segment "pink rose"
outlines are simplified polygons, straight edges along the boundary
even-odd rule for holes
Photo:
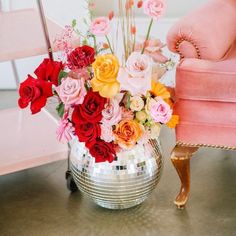
[[[157,101],[151,105],[150,112],[151,117],[155,122],[159,122],[165,124],[170,120],[172,116],[172,112],[173,112],[169,105],[163,100],[159,100]]]
[[[59,124],[58,128],[56,132],[57,136],[57,139],[61,142],[65,143],[70,141],[73,137],[74,128],[72,124],[68,120],[68,113],[66,113],[59,123]]]
[[[157,20],[159,18],[160,18],[164,11],[166,7],[166,4],[164,0],[145,0],[143,4],[144,12],[146,14],[150,17]]]
[[[151,89],[152,69],[152,65],[153,63],[151,57],[148,56],[139,52],[133,52],[129,57],[126,63],[126,68],[120,68],[119,73],[117,78],[121,85],[121,89],[126,90],[127,90],[134,96],[140,94],[146,95],[146,92]]]
[[[149,56],[142,54],[139,52],[133,52],[129,57],[126,63],[126,69],[127,73],[133,77],[143,78],[147,77],[151,75],[152,67],[152,60]]]
[[[106,142],[110,143],[110,142],[114,141],[115,138],[114,137],[112,126],[111,126],[107,124],[103,123],[101,126],[101,139],[102,139]]]
[[[127,72],[125,68],[120,68],[117,80],[119,81],[121,86],[121,90],[126,90],[130,92],[132,96],[138,95],[141,94],[146,95],[146,91],[150,90],[151,88],[151,82],[148,81],[141,77],[139,78],[134,78],[130,76]]]
[[[121,109],[119,105],[119,102],[115,99],[110,99],[110,100],[105,106],[104,110],[102,112],[103,117],[102,122],[103,123],[112,126],[112,125],[116,125],[121,119]]]
[[[87,94],[86,89],[84,85],[85,82],[83,78],[79,79],[73,79],[69,77],[68,77],[64,79],[63,78],[61,85],[59,86],[55,89],[59,96],[61,100],[65,105],[66,109],[67,108],[70,106],[75,105],[82,104],[84,100],[84,96]]]
[[[90,27],[90,32],[95,35],[98,36],[105,36],[109,33],[110,29],[109,19],[105,17],[99,17],[95,19],[94,19]]]

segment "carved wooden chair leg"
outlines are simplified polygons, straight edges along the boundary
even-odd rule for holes
[[[198,148],[194,147],[189,147],[179,146],[177,145],[173,150],[172,152],[171,159],[174,166],[180,178],[181,182],[181,186],[180,191],[174,202],[179,209],[184,208],[187,202],[189,194],[190,188],[190,158],[196,151],[197,153]]]

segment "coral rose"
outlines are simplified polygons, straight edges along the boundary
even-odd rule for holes
[[[114,131],[115,139],[118,145],[123,148],[132,148],[137,142],[141,137],[143,132],[141,126],[137,121],[133,120],[123,120],[117,125],[115,130]]]
[[[103,97],[107,98],[111,98],[113,97],[119,92],[120,86],[119,82],[117,81],[117,77],[119,70],[119,63],[118,58],[111,54],[106,54],[108,55],[102,55],[98,56],[92,66],[93,66],[94,73],[94,77],[91,81],[91,86],[92,84],[93,91],[98,92]]]
[[[166,4],[164,0],[147,0],[143,2],[144,13],[146,14],[152,18],[157,20],[157,19],[161,17],[166,7]]]

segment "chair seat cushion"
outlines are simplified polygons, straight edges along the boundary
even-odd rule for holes
[[[228,102],[203,101],[199,101],[179,99],[175,106],[175,113],[180,116],[180,122],[176,129],[176,136],[177,142],[181,142],[195,144],[220,145],[231,147],[236,147],[236,103]]]
[[[185,59],[181,61],[177,68],[176,83],[176,98],[195,100],[213,101],[230,102],[236,102],[236,43],[230,50],[222,61],[215,62],[206,60],[194,59]]]

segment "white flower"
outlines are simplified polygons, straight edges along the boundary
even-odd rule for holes
[[[160,133],[161,127],[162,126],[158,123],[156,123],[152,125],[150,129],[151,130],[151,134],[150,138],[153,139],[154,139],[158,138]]]
[[[117,80],[120,82],[121,88],[123,90],[127,90],[134,96],[138,94],[143,94],[145,97],[147,92],[151,89],[152,69],[153,60],[148,55],[142,54],[139,52],[133,52],[129,57],[126,63],[126,67],[124,68],[120,68]]]
[[[140,111],[142,110],[144,106],[144,102],[142,98],[139,96],[133,96],[135,97],[131,97],[130,102],[131,102],[130,105],[130,109],[133,111]]]

